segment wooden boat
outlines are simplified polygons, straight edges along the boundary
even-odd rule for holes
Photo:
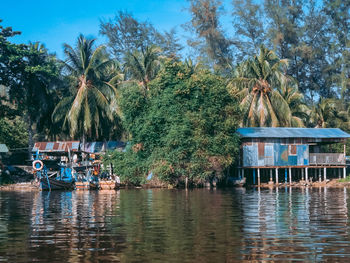
[[[100,180],[99,183],[99,189],[102,190],[110,190],[117,189],[119,185],[116,181],[112,180]]]
[[[56,172],[50,175],[49,177],[48,172],[48,171],[46,167],[39,157],[39,156],[38,152],[35,156],[32,166],[34,171],[34,174],[39,183],[38,185],[40,190],[73,190],[74,188],[74,180],[72,176],[72,172],[71,168],[65,167],[61,167],[61,169],[60,173]],[[53,176],[56,175],[56,177]]]
[[[62,180],[58,180],[54,178],[48,177],[42,177],[40,180],[40,184],[39,186],[41,190],[73,190],[74,188],[74,183],[72,182],[67,182]]]
[[[75,184],[75,189],[78,190],[89,190],[90,188],[90,182],[84,181],[76,181]]]

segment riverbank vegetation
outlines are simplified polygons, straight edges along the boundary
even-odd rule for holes
[[[216,0],[190,0],[188,10],[192,17],[184,27],[190,35],[185,46],[175,31],[161,32],[153,25],[148,22],[138,20],[130,13],[118,12],[112,20],[101,20],[100,34],[108,40],[105,44],[97,46],[94,39],[79,35],[74,46],[64,44],[64,59],[60,60],[40,43],[16,44],[11,39],[20,33],[0,25],[0,87],[1,91],[0,120],[0,143],[7,143],[11,149],[26,148],[31,149],[34,140],[123,140],[128,142],[126,151],[110,153],[104,159],[112,163],[124,181],[136,184],[144,183],[147,176],[151,175],[168,184],[182,184],[186,177],[195,184],[222,177],[236,161],[239,140],[234,133],[238,126],[265,127],[338,127],[350,132],[350,54],[349,1],[277,1],[266,0],[259,4],[252,1],[233,0],[229,7]],[[229,18],[232,24],[223,26],[223,18]]]

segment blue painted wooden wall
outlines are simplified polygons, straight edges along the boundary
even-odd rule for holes
[[[271,143],[251,142],[253,143],[243,144],[243,167],[247,167],[258,166],[262,167],[267,166],[300,166],[309,164],[309,146],[306,144],[295,144],[291,145],[278,143]]]

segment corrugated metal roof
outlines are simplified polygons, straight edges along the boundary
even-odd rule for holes
[[[0,144],[0,153],[7,153],[9,151],[7,146],[5,145],[7,144]]]
[[[347,133],[338,128],[284,128],[280,127],[276,128],[264,127],[253,127],[249,128],[238,128],[237,131],[239,135],[243,138],[330,138],[328,139],[335,138],[341,139],[344,138],[350,138],[350,134]]]
[[[66,141],[64,142],[37,142],[35,143],[33,148],[32,151],[35,152],[38,150],[41,152],[68,152],[68,148],[69,149],[72,151],[78,151],[79,149],[79,141]]]
[[[41,152],[68,152],[68,148],[71,151],[78,151],[80,150],[89,153],[97,153],[104,152],[108,150],[114,150],[120,148],[124,148],[126,143],[118,141],[98,142],[86,142],[84,147],[83,148],[83,144],[78,141],[65,141],[63,142],[36,142],[32,150],[32,152],[36,152],[38,150]]]

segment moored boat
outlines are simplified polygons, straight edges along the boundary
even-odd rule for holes
[[[40,158],[39,152],[35,156],[32,167],[34,171],[34,175],[39,183],[38,185],[40,190],[74,190],[74,180],[72,176],[72,172],[71,168],[65,167],[61,167],[60,172],[55,172],[49,176],[45,165]],[[52,176],[56,175],[56,177]]]
[[[90,182],[84,181],[76,181],[75,184],[75,189],[78,190],[89,190],[90,188]]]
[[[48,177],[46,178],[42,177],[40,180],[40,183],[39,188],[42,190],[73,190],[74,188],[74,183],[72,182],[67,182],[53,178]]]
[[[113,190],[118,188],[119,184],[117,184],[117,182],[113,180],[100,180],[99,183],[99,189],[102,190]]]

